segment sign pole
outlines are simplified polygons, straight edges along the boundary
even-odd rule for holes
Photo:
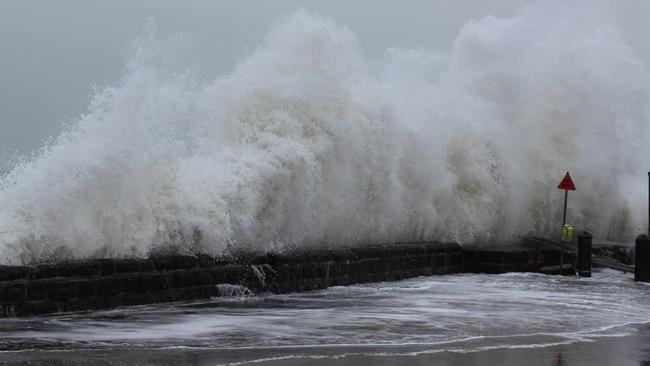
[[[566,222],[567,213],[567,209],[568,193],[568,189],[565,189],[564,207],[563,214],[563,226],[566,225],[567,221]]]
[[[648,172],[649,181],[648,184],[648,193],[649,191],[648,200],[648,234],[650,237],[650,172]]]
[[[575,186],[572,181],[568,171],[565,176],[560,183],[557,188],[565,191],[564,203],[563,212],[563,216],[562,235],[561,242],[566,243],[570,243],[572,236],[572,228],[568,228],[567,221],[566,222],[567,214],[568,190],[576,190]],[[562,249],[560,252],[560,275],[564,274],[563,273],[564,259],[564,252]],[[649,174],[650,177],[650,171]]]
[[[564,229],[564,225],[566,225],[566,205],[569,198],[569,190],[565,188],[564,193],[564,213],[562,216],[562,226]],[[564,275],[564,251],[563,251],[561,252],[560,253],[560,276]]]

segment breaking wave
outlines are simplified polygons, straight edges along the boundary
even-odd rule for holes
[[[569,222],[602,238],[628,239],[643,229],[645,162],[650,111],[649,73],[613,25],[583,19],[579,7],[555,7],[554,11],[534,6],[507,20],[489,17],[464,24],[448,53],[424,49],[389,49],[379,58],[366,55],[351,29],[302,11],[274,27],[263,44],[230,73],[208,82],[197,81],[189,72],[175,72],[164,66],[165,45],[151,33],[134,43],[136,51],[121,82],[96,93],[86,114],[33,158],[19,164],[3,176],[0,191],[0,263],[18,263],[66,258],[144,256],[156,251],[219,254],[232,249],[282,250],[292,247],[423,240],[451,240],[463,243],[509,243],[525,233],[555,234],[560,223],[563,194],[554,187],[569,169],[579,190],[569,196]]]

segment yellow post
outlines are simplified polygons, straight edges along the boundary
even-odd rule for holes
[[[574,229],[571,225],[567,224],[566,224],[562,227],[561,234],[561,241],[568,244],[572,242]]]

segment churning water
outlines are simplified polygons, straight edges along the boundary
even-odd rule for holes
[[[650,111],[649,72],[623,40],[616,27],[579,7],[553,5],[532,7],[509,19],[487,17],[466,23],[446,53],[422,49],[388,49],[381,58],[366,56],[352,30],[303,11],[271,29],[265,42],[230,73],[209,82],[198,81],[188,72],[172,72],[166,65],[166,45],[150,34],[135,43],[136,51],[121,82],[96,93],[86,114],[33,158],[21,162],[3,176],[0,191],[0,264],[75,257],[145,256],[155,250],[219,254],[230,248],[281,250],[288,247],[401,241],[442,240],[507,243],[526,233],[555,233],[563,197],[554,187],[568,169],[580,190],[571,197],[570,222],[603,238],[628,239],[645,229],[642,200]]]
[[[237,362],[301,359],[300,365],[315,359],[334,359],[365,355],[374,357],[415,356],[444,352],[473,352],[494,349],[526,349],[568,344],[574,347],[584,342],[635,334],[639,326],[650,323],[650,286],[634,282],[631,275],[607,270],[595,273],[593,278],[549,276],[539,274],[465,275],[423,277],[405,281],[330,288],[326,290],[299,294],[220,298],[207,301],[124,308],[114,310],[65,314],[39,318],[0,320],[0,360],[37,364],[37,360],[64,361],[60,364],[111,364],[172,365],[182,364],[209,365]],[[620,350],[608,349],[608,355],[616,355]],[[598,364],[608,364],[603,358]]]

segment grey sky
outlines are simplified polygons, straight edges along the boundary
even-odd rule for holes
[[[141,34],[149,18],[154,19],[160,39],[180,33],[193,45],[192,65],[200,76],[208,78],[230,71],[238,60],[250,53],[260,44],[271,24],[301,8],[333,19],[339,24],[349,26],[357,35],[363,48],[370,53],[378,53],[389,47],[406,47],[421,46],[447,49],[462,25],[470,19],[487,15],[510,16],[530,0],[466,1],[444,0],[378,1],[344,0],[291,0],[171,1],[149,0],[132,1],[66,0],[0,0],[0,156],[16,152],[25,154],[42,144],[43,139],[59,133],[64,123],[84,112],[89,102],[93,85],[101,87],[115,83],[124,72],[124,63],[133,40]],[[629,0],[613,6],[613,15],[628,41],[645,62],[650,66],[650,49],[645,39],[650,18],[650,1]]]

